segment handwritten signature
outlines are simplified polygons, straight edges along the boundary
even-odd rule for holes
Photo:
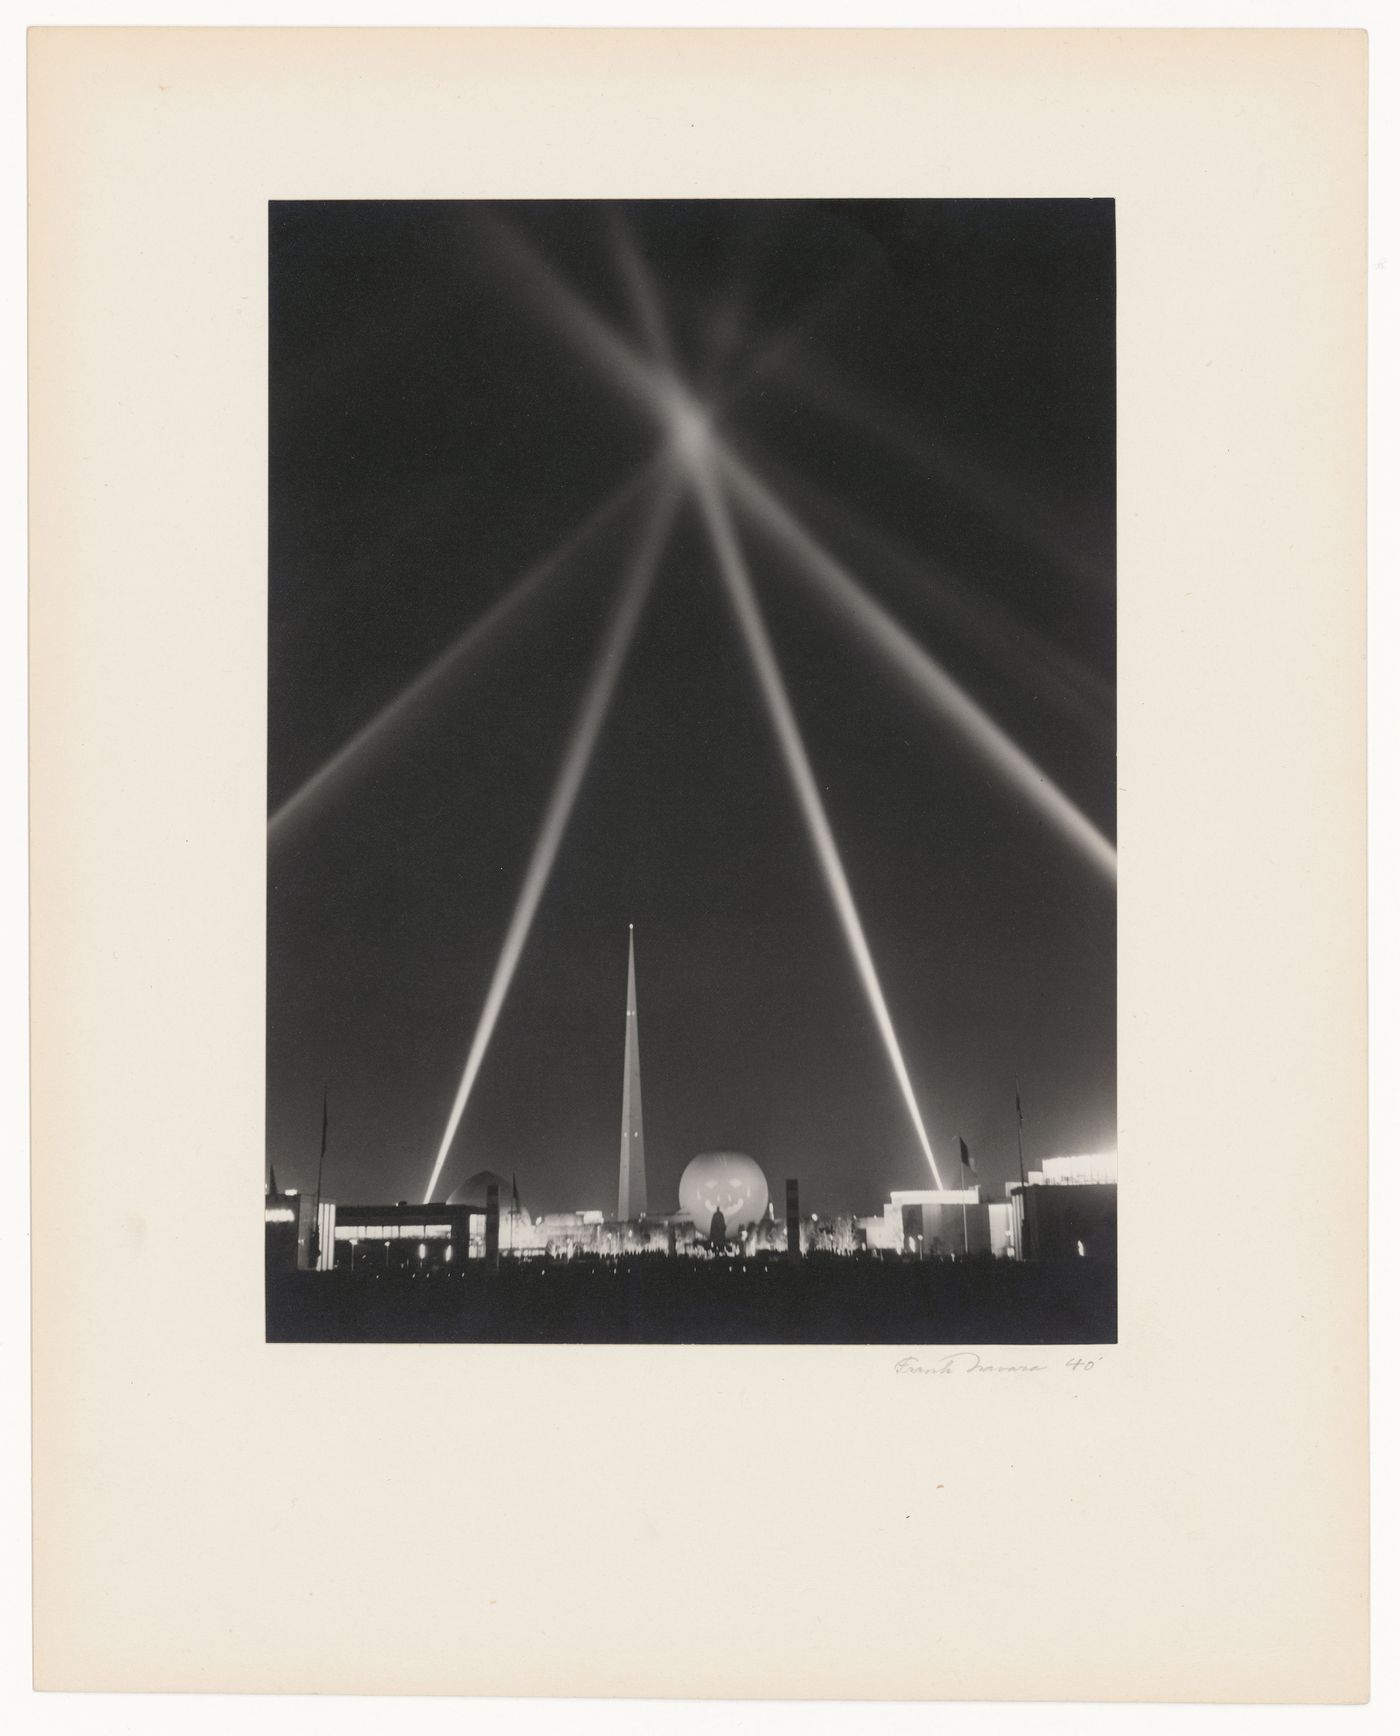
[[[929,1362],[924,1362],[913,1356],[902,1357],[894,1366],[894,1372],[903,1375],[941,1375],[986,1373],[995,1374],[1023,1374],[1048,1372],[1049,1364],[1019,1364],[984,1361],[976,1352],[968,1350],[948,1354]]]

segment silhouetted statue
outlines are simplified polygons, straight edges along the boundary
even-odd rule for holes
[[[723,1212],[717,1209],[712,1218],[710,1228],[709,1237],[712,1247],[723,1247],[726,1237],[726,1226]]]

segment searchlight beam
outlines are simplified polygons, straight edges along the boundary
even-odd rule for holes
[[[1116,880],[1116,849],[1040,768],[980,707],[925,648],[836,559],[748,467],[721,449],[718,459],[737,498],[786,551],[816,590],[905,678],[924,701],[955,728],[956,732],[1019,794],[1043,815],[1091,866],[1110,881]]]
[[[710,454],[740,502],[792,554],[815,585],[909,681],[921,698],[992,766],[1007,786],[1027,801],[1104,877],[1116,882],[1116,848],[923,646],[842,567],[713,428],[710,416],[678,379],[649,363],[519,238],[494,221],[491,227],[501,253],[549,316],[578,342],[611,381],[659,420],[684,468],[693,475],[701,454]],[[635,255],[628,272],[641,267]]]
[[[691,478],[720,571],[729,594],[809,835],[882,1041],[937,1189],[943,1184],[853,896],[770,639],[760,611],[739,541],[712,465],[703,455],[692,467]]]
[[[294,822],[346,780],[372,747],[385,743],[423,701],[483,648],[511,617],[596,536],[638,492],[654,467],[648,466],[625,483],[510,586],[494,604],[451,643],[399,693],[361,727],[268,818],[269,849],[280,843],[291,832]]]
[[[678,504],[676,486],[669,480],[662,485],[588,683],[521,886],[424,1195],[424,1204],[431,1201],[491,1040],[590,761],[647,596]]]

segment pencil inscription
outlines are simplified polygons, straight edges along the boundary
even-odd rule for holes
[[[926,1362],[914,1356],[905,1356],[894,1364],[894,1372],[903,1375],[920,1375],[987,1374],[1022,1374],[1048,1372],[1048,1364],[1024,1363],[1000,1363],[984,1360],[977,1352],[968,1350],[950,1353]]]

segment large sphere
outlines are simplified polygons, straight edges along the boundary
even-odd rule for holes
[[[767,1208],[769,1196],[766,1178],[757,1163],[746,1155],[730,1152],[714,1152],[697,1156],[688,1164],[681,1177],[679,1187],[680,1210],[691,1219],[700,1235],[708,1237],[714,1213],[718,1210],[724,1215],[726,1237],[761,1220]]]

